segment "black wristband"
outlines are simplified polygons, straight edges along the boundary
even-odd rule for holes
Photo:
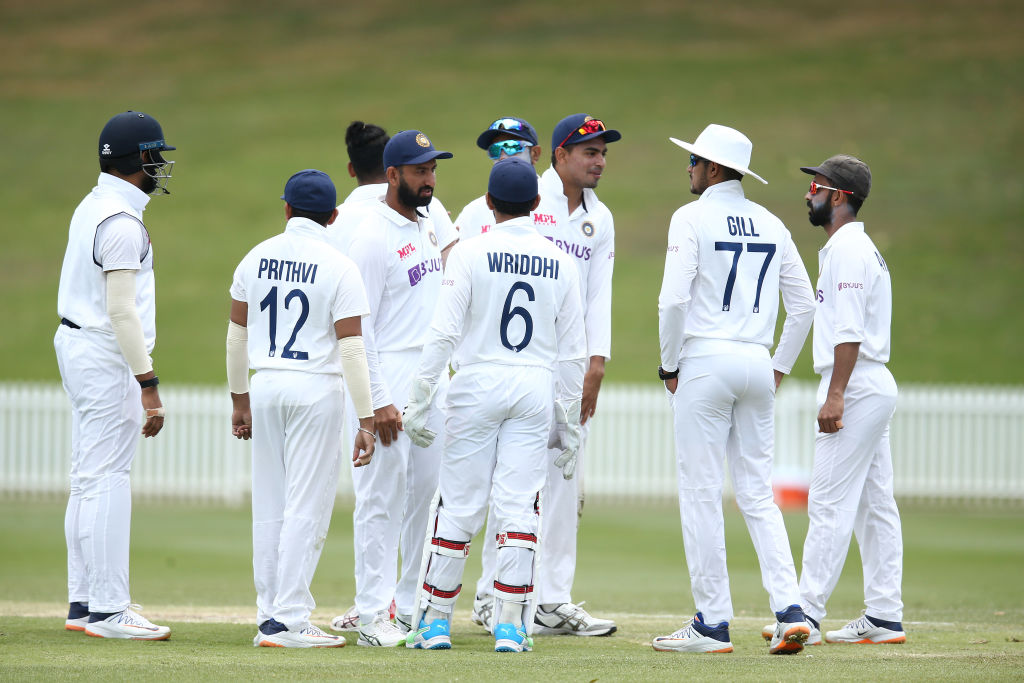
[[[159,378],[156,376],[152,377],[152,378],[140,381],[139,384],[141,388],[148,388],[157,386],[159,383]]]
[[[664,371],[660,365],[658,371],[658,375],[660,380],[664,381],[677,378],[679,374],[679,369],[669,372]]]

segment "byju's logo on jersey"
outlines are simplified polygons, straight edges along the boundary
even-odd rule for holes
[[[400,248],[396,252],[402,262],[408,257],[415,253],[416,249],[412,243],[408,243]]]
[[[101,155],[103,155],[108,156],[112,154],[112,151],[109,144],[104,144],[103,146],[103,150],[101,151]]]
[[[436,272],[440,273],[442,270],[442,261],[439,257],[419,263],[408,270],[410,286],[416,286],[421,281],[423,277],[429,273]]]

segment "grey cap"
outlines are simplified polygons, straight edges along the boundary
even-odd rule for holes
[[[854,156],[843,154],[838,154],[827,159],[817,166],[811,167],[800,167],[801,171],[811,175],[821,174],[830,180],[839,189],[851,191],[855,197],[863,201],[867,198],[871,187],[871,172],[867,164]]]

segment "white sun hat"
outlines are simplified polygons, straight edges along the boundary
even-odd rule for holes
[[[671,142],[699,157],[706,159],[735,170],[744,175],[751,175],[762,183],[767,184],[765,180],[748,168],[750,161],[752,149],[752,142],[744,135],[735,129],[716,124],[711,124],[706,127],[692,144],[670,137]]]

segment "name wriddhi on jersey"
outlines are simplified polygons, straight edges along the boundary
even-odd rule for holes
[[[488,252],[487,257],[490,272],[506,273],[518,275],[526,275],[558,279],[560,265],[558,260],[525,254],[513,254],[505,252]]]
[[[257,277],[262,278],[292,282],[314,283],[318,264],[301,262],[296,261],[261,258],[259,265]]]

